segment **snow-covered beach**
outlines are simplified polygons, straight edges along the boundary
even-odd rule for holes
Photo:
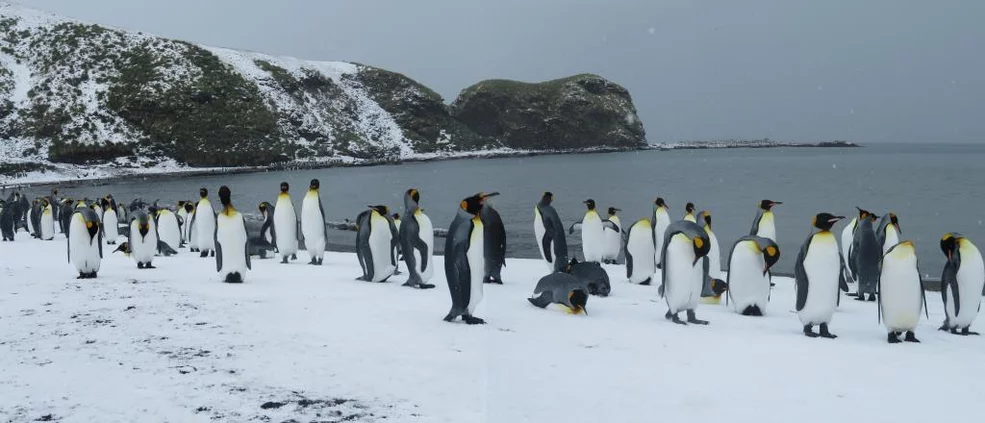
[[[935,330],[943,319],[940,294],[929,292],[930,318],[921,321],[916,335],[923,343],[885,344],[885,330],[877,321],[876,304],[843,299],[830,328],[839,339],[806,339],[792,310],[794,293],[790,279],[778,279],[766,317],[746,317],[730,312],[724,304],[699,306],[698,316],[711,321],[710,326],[678,326],[663,319],[666,307],[653,286],[628,285],[622,266],[606,266],[613,284],[610,298],[590,297],[587,315],[571,315],[558,308],[539,309],[526,302],[545,266],[537,260],[509,259],[504,270],[505,286],[485,286],[485,298],[476,313],[487,325],[448,324],[441,320],[450,305],[441,257],[436,257],[435,290],[401,288],[406,273],[380,285],[355,280],[361,273],[353,253],[327,253],[324,267],[305,266],[304,253],[291,265],[256,259],[244,285],[219,283],[214,260],[187,253],[155,258],[156,269],[138,270],[133,261],[107,247],[98,279],[77,281],[75,269],[66,262],[64,237],[39,242],[21,231],[14,242],[0,243],[0,421],[126,422],[265,421],[575,422],[730,421],[743,422],[920,421],[981,418],[981,381],[985,376],[985,338],[954,336]]]

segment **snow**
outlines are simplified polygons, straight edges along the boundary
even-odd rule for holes
[[[187,253],[154,259],[154,270],[138,270],[130,259],[108,249],[97,280],[75,280],[74,268],[65,261],[65,240],[37,241],[21,232],[15,242],[0,244],[0,420],[29,421],[48,415],[66,422],[327,420],[439,422],[571,422],[734,421],[739,422],[934,421],[944,414],[959,421],[980,418],[983,338],[953,336],[936,330],[943,317],[939,296],[929,292],[930,319],[920,321],[916,334],[924,343],[889,345],[874,304],[844,299],[830,326],[839,339],[806,339],[793,312],[794,293],[790,279],[778,278],[767,317],[740,317],[722,305],[700,305],[697,316],[711,321],[710,326],[678,326],[664,320],[665,304],[656,297],[656,287],[625,283],[621,266],[606,266],[614,285],[610,298],[589,298],[587,315],[570,315],[557,308],[538,309],[526,301],[544,270],[541,261],[509,259],[504,271],[505,286],[484,286],[485,296],[476,313],[487,325],[448,324],[441,320],[451,305],[442,271],[436,272],[433,291],[402,288],[406,273],[381,284],[354,281],[361,273],[353,253],[327,253],[324,268],[256,259],[244,285],[228,285],[217,281],[214,261]],[[443,268],[443,257],[434,257],[438,270]]]
[[[14,105],[18,105],[28,100],[28,93],[31,87],[31,73],[29,68],[25,64],[17,62],[17,59],[5,53],[0,53],[0,66],[7,69],[12,72],[12,76],[13,86],[9,93],[9,99]]]

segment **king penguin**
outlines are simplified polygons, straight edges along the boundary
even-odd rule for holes
[[[184,247],[188,240],[186,236],[187,228],[190,222],[189,212],[185,207],[188,202],[185,200],[179,200],[177,203],[177,207],[175,213],[178,218],[181,238],[178,247]]]
[[[280,185],[280,189],[273,212],[273,221],[272,234],[275,239],[273,243],[276,247],[281,258],[281,263],[286,264],[289,258],[293,260],[297,259],[296,255],[298,248],[298,219],[289,191],[289,184],[283,181]],[[319,254],[317,261],[313,255],[310,264],[320,264],[321,257]]]
[[[452,302],[451,308],[444,320],[450,323],[460,316],[466,324],[485,324],[484,320],[474,316],[474,312],[483,295],[484,255],[484,230],[480,215],[485,201],[491,194],[479,193],[462,200],[456,214],[450,226],[445,246],[445,273]]]
[[[403,286],[425,289],[435,288],[433,284],[428,283],[434,274],[433,263],[434,240],[433,225],[430,219],[420,207],[420,192],[413,188],[406,191],[404,198],[404,218],[398,228],[399,244],[409,275]]]
[[[710,245],[709,252],[707,256],[708,266],[708,275],[703,289],[701,301],[706,304],[719,304],[721,294],[724,290],[725,283],[722,278],[721,265],[721,257],[720,246],[717,238],[712,229],[712,217],[709,211],[705,210],[698,213],[696,217],[698,224],[703,228],[709,239]]]
[[[243,215],[235,210],[231,202],[231,190],[226,186],[220,186],[219,193],[222,210],[216,217],[216,229],[214,237],[216,267],[220,277],[225,283],[240,283],[244,281],[246,272],[251,269],[251,263],[248,251],[248,236]]]
[[[214,246],[215,240],[214,238],[216,225],[216,214],[208,198],[208,190],[205,188],[200,188],[200,200],[198,201],[193,219],[193,223],[197,248],[200,252],[200,257],[208,257],[210,253],[214,256],[215,254]]]
[[[680,311],[686,311],[688,323],[707,325],[707,321],[697,319],[695,311],[702,295],[708,270],[704,260],[710,249],[710,242],[704,230],[693,221],[681,220],[670,225],[666,230],[662,251],[662,284],[657,292],[665,299],[669,309],[664,317],[678,324],[686,324],[677,316]]]
[[[660,260],[662,255],[663,240],[666,229],[671,223],[671,218],[669,214],[669,207],[663,198],[659,197],[655,199],[651,220],[654,244],[654,260],[656,264],[656,268],[661,268]]]
[[[158,249],[158,233],[156,223],[145,210],[139,209],[132,212],[130,221],[128,242],[126,247],[121,246],[121,250],[125,252],[128,247],[131,256],[137,264],[138,269],[148,269],[155,268],[152,264],[153,259]]]
[[[104,237],[108,245],[115,245],[119,237],[119,218],[115,201],[110,195],[101,200],[103,203],[103,225]]]
[[[621,210],[614,207],[608,207],[608,217],[603,221],[604,243],[604,247],[602,257],[603,262],[607,264],[616,264],[618,260],[619,255],[622,245],[622,227],[620,219],[617,214]]]
[[[309,184],[309,188],[302,202],[301,227],[302,235],[304,239],[306,250],[311,260],[308,264],[319,265],[323,263],[327,240],[327,230],[325,213],[320,198],[320,181],[317,179],[312,179]],[[275,214],[279,208],[275,207]]]
[[[505,265],[506,251],[506,233],[505,226],[501,217],[497,210],[490,203],[484,203],[483,211],[480,216],[484,227],[485,255],[485,270],[484,283],[503,284],[501,273],[502,269]]]
[[[273,234],[274,230],[273,215],[275,207],[268,202],[264,201],[257,206],[263,220],[260,230],[259,238],[269,244],[276,248],[275,238]]]
[[[605,247],[604,228],[603,222],[596,209],[596,202],[592,199],[584,200],[587,210],[581,222],[581,238],[584,261],[589,262],[602,262],[602,258]],[[569,234],[573,232],[575,224],[569,229]]]
[[[542,277],[538,282],[533,293],[528,299],[530,303],[540,308],[545,308],[552,303],[563,305],[569,314],[576,314],[587,313],[586,307],[589,294],[589,288],[586,281],[567,273],[557,272]]]
[[[542,257],[545,261],[550,272],[563,271],[568,263],[568,252],[563,225],[556,211],[552,206],[554,195],[550,192],[545,192],[539,202],[534,207],[534,231],[537,245]]]
[[[181,243],[181,229],[178,217],[173,211],[165,207],[163,207],[156,210],[156,224],[158,231],[159,240],[169,246],[179,246]]]
[[[979,249],[967,238],[959,233],[953,232],[944,235],[940,242],[940,247],[947,259],[942,275],[942,286],[941,293],[944,305],[946,318],[939,330],[949,330],[952,334],[969,335],[979,335],[969,329],[977,316],[980,308],[980,302],[985,284],[985,266]]]
[[[361,213],[357,218],[357,242],[356,246],[357,258],[363,270],[363,276],[357,279],[370,282],[384,282],[395,273],[396,269],[395,251],[398,243],[397,230],[386,206],[382,205],[370,205],[368,210]]]
[[[69,229],[67,233],[68,261],[73,264],[79,273],[78,279],[95,278],[100,268],[102,253],[102,237],[99,230],[99,221],[95,211],[89,208],[80,208],[71,215]]]
[[[905,342],[919,342],[915,336],[914,331],[920,319],[921,310],[927,314],[925,293],[918,267],[918,263],[914,244],[910,241],[903,241],[892,246],[882,258],[880,269],[880,277],[878,283],[878,298],[879,318],[888,331],[888,343],[901,343],[899,336],[905,332]]]
[[[868,301],[875,301],[877,283],[879,275],[879,263],[882,257],[881,250],[873,225],[876,220],[875,215],[859,209],[859,217],[852,244],[849,250],[849,257],[848,262],[851,273],[858,283],[858,287],[856,300],[865,301],[868,293]]]
[[[196,204],[188,200],[184,205],[186,213],[185,223],[183,227],[183,237],[191,252],[197,252],[197,240],[195,236],[194,225],[194,217],[196,208]]]
[[[779,259],[780,251],[778,246],[772,239],[748,235],[739,239],[732,247],[729,257],[729,270],[727,276],[728,293],[726,299],[735,311],[747,316],[763,316],[770,298],[771,277],[770,270]]]
[[[644,218],[637,221],[630,227],[626,240],[625,253],[625,262],[627,274],[627,278],[631,284],[650,285],[653,277],[656,271],[654,255],[654,246],[659,244],[654,241],[654,232],[652,229],[652,225],[649,219]]]
[[[895,213],[890,212],[884,215],[879,219],[876,232],[876,236],[879,243],[882,248],[882,254],[886,254],[889,250],[900,241],[901,229],[899,226],[898,218]]]
[[[40,230],[40,238],[43,240],[52,240],[54,236],[56,225],[55,226],[54,210],[52,205],[48,199],[42,197],[41,202],[41,210],[39,222]]]
[[[783,203],[770,200],[762,200],[759,206],[750,231],[750,235],[768,238],[776,242],[776,233],[774,217],[772,210],[774,206]]]
[[[695,205],[691,202],[687,202],[685,208],[685,214],[683,220],[695,223],[697,222],[696,218],[694,214],[695,209]]]
[[[836,335],[830,333],[828,326],[838,304],[840,285],[843,264],[837,242],[831,231],[832,226],[844,217],[819,212],[813,219],[812,226],[818,230],[810,234],[799,251],[795,265],[796,299],[796,309],[800,320],[803,325],[803,333],[810,338],[819,336],[812,327],[819,324],[821,338],[836,338]]]

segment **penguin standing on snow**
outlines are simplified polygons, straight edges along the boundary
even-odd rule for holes
[[[150,269],[155,268],[152,264],[153,259],[158,249],[158,235],[156,223],[145,210],[139,209],[131,212],[131,219],[129,227],[129,239],[125,246],[123,244],[116,250],[126,253],[129,249],[129,253],[137,264],[138,269]]]
[[[693,222],[682,220],[672,224],[667,228],[663,242],[662,257],[663,268],[662,275],[662,284],[658,291],[661,297],[665,298],[669,309],[664,317],[678,324],[687,324],[677,316],[681,310],[686,311],[688,323],[707,325],[707,321],[697,319],[695,311],[703,291],[708,270],[704,260],[710,249],[710,242],[706,233],[700,226]]]
[[[672,222],[669,213],[669,207],[663,198],[659,197],[655,199],[651,220],[654,244],[654,260],[656,264],[656,268],[661,268],[660,260],[662,255],[663,240],[666,229]]]
[[[193,229],[194,217],[196,205],[190,201],[186,201],[183,206],[185,213],[182,229],[183,239],[183,243],[188,245],[190,251],[196,251],[197,242],[194,236],[195,233]]]
[[[770,272],[771,267],[779,260],[780,251],[778,246],[772,239],[749,235],[741,238],[733,245],[729,257],[729,270],[727,276],[728,293],[726,299],[735,311],[747,316],[763,316],[770,298],[771,277]]]
[[[695,223],[698,223],[694,214],[695,206],[692,202],[687,202],[685,208],[685,215],[683,216],[683,220]]]
[[[289,184],[283,181],[280,185],[280,189],[273,212],[273,226],[271,230],[274,240],[273,244],[277,246],[278,254],[280,255],[282,264],[288,264],[288,257],[292,260],[298,259],[296,255],[298,248],[298,219],[289,191]],[[319,254],[317,261],[313,255],[310,264],[320,264],[321,257]],[[319,200],[319,211],[321,210]]]
[[[184,200],[177,201],[177,207],[175,213],[178,218],[181,238],[180,236],[180,241],[177,247],[184,247],[187,241],[186,233],[188,224],[190,223],[189,213],[185,206],[188,202]]]
[[[78,279],[95,278],[100,268],[102,253],[102,239],[99,229],[99,221],[95,211],[89,208],[79,208],[70,217],[69,231],[67,233],[68,261],[73,264],[79,273]]]
[[[568,252],[563,225],[556,211],[551,204],[554,198],[553,192],[545,192],[534,209],[534,231],[538,248],[542,258],[546,261],[549,271],[563,271],[568,263]]]
[[[725,283],[721,277],[721,256],[719,243],[717,238],[712,230],[712,219],[709,211],[700,211],[696,217],[698,224],[703,228],[709,239],[710,245],[709,252],[706,258],[708,263],[708,272],[703,291],[701,302],[708,304],[719,304],[721,293],[724,292]]]
[[[915,336],[914,331],[920,319],[921,310],[928,315],[924,288],[918,267],[918,263],[914,244],[909,241],[903,241],[892,246],[882,259],[880,277],[878,283],[878,304],[880,320],[888,330],[888,343],[901,343],[899,336],[905,332],[905,342],[920,342]]]
[[[200,257],[215,256],[215,249],[214,245],[215,241],[216,214],[208,198],[208,190],[205,188],[200,188],[200,199],[197,204],[196,208],[192,221],[195,234],[197,251],[200,251]]]
[[[799,252],[795,265],[796,299],[796,309],[805,335],[809,337],[819,337],[817,333],[813,332],[813,326],[820,325],[820,337],[836,339],[836,335],[830,333],[828,327],[838,303],[843,264],[835,237],[830,231],[832,226],[843,217],[820,212],[813,219],[813,227],[819,230],[807,238]]]
[[[226,186],[220,186],[219,193],[222,210],[216,217],[216,227],[214,238],[216,267],[221,279],[227,283],[244,283],[246,271],[251,269],[251,263],[248,251],[248,236],[243,215],[235,210],[231,202],[231,190]]]
[[[654,247],[657,243],[653,241],[654,232],[651,227],[651,222],[645,218],[639,220],[630,227],[626,240],[625,251],[625,263],[627,274],[627,278],[631,284],[650,285],[652,278],[655,273]]]
[[[28,232],[32,237],[37,238],[38,236],[38,227],[36,219],[39,215],[37,212],[39,200],[35,199],[32,202],[28,210],[27,219]]]
[[[499,213],[489,203],[484,203],[483,211],[480,216],[485,230],[484,237],[485,245],[484,249],[485,253],[485,275],[483,279],[485,283],[502,284],[501,270],[505,266],[506,248],[506,233],[505,226]]]
[[[60,208],[58,213],[59,219],[60,231],[64,234],[68,234],[68,232],[72,216],[75,210],[75,201],[71,199],[61,199]]]
[[[260,239],[276,248],[275,238],[273,234],[274,229],[273,216],[275,207],[268,202],[264,201],[258,205],[258,209],[261,215],[263,222],[261,225],[259,237]]]
[[[602,257],[604,263],[609,264],[616,264],[618,259],[622,243],[622,228],[620,218],[616,215],[621,210],[614,207],[608,207],[608,217],[603,221],[603,233],[604,245]]]
[[[302,202],[301,228],[306,250],[311,259],[309,264],[320,265],[323,263],[327,240],[327,227],[325,223],[326,219],[319,192],[321,182],[317,179],[312,179],[309,184],[309,188]],[[275,207],[275,212],[281,207]],[[280,250],[280,244],[277,249]]]
[[[171,210],[167,208],[158,208],[155,213],[156,215],[155,222],[158,232],[158,238],[163,244],[167,244],[168,248],[164,249],[162,244],[160,252],[166,255],[170,255],[177,252],[170,246],[178,246],[181,242],[181,232],[180,223],[177,215]]]
[[[882,257],[881,250],[873,225],[876,219],[874,215],[859,209],[859,217],[852,244],[849,251],[849,264],[851,272],[858,282],[858,290],[856,300],[865,301],[868,293],[868,301],[876,301],[876,287],[879,276],[879,263]]]
[[[583,202],[588,207],[581,223],[581,237],[584,260],[588,262],[602,262],[602,256],[605,248],[604,229],[603,222],[596,209],[596,202],[592,199],[588,199]],[[569,230],[569,234],[573,233],[577,223],[572,225]]]
[[[946,318],[939,330],[949,330],[952,334],[967,335],[979,335],[969,329],[979,312],[981,297],[985,283],[985,267],[980,251],[969,239],[958,233],[951,232],[944,235],[940,242],[940,247],[947,259],[942,275],[942,286],[941,293],[944,304]]]
[[[400,249],[403,253],[403,258],[408,269],[409,276],[403,286],[425,289],[433,288],[436,286],[428,283],[434,274],[433,262],[434,238],[432,222],[420,207],[420,192],[416,189],[409,189],[404,195],[404,213],[405,219],[401,221],[398,231]]]
[[[41,211],[39,221],[39,227],[40,239],[45,240],[52,240],[54,236],[56,225],[54,215],[54,208],[47,198],[42,198],[40,202],[41,204]]]
[[[450,322],[461,316],[466,324],[485,324],[484,320],[474,316],[474,312],[483,295],[484,255],[484,229],[480,216],[486,199],[499,193],[478,193],[462,200],[450,226],[445,246],[445,273],[452,302],[451,309],[443,320]]]
[[[106,243],[110,245],[115,245],[119,236],[119,218],[116,204],[111,195],[101,199],[104,211],[103,214],[103,230]]]
[[[774,217],[772,210],[774,206],[783,203],[770,200],[762,200],[756,214],[750,231],[750,235],[768,238],[776,242],[776,233]]]
[[[585,281],[567,273],[557,272],[545,276],[538,281],[532,296],[527,299],[532,304],[540,308],[544,308],[553,303],[564,305],[570,314],[587,314],[586,306],[589,293],[589,289]]]
[[[882,253],[885,254],[895,245],[900,241],[901,230],[899,226],[897,214],[891,212],[882,216],[879,220],[877,225],[876,236],[879,243],[882,248]]]
[[[0,201],[0,234],[2,234],[2,241],[14,241],[15,233],[15,218],[14,220],[15,211],[19,206],[18,202],[12,201],[4,202]]]
[[[384,282],[395,273],[396,267],[395,251],[398,243],[397,230],[386,206],[382,205],[367,206],[369,209],[361,213],[357,218],[357,243],[356,247],[357,257],[364,275],[357,279],[369,282]]]

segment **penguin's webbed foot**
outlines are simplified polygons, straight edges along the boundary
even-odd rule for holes
[[[907,342],[921,343],[920,342],[915,336],[915,333],[912,331],[907,331],[904,340]]]
[[[201,258],[205,258],[208,257],[208,253],[209,254],[207,250],[203,250],[202,252],[201,250],[200,256]]]
[[[829,332],[828,326],[826,323],[822,323],[821,325],[820,323],[820,336],[824,338],[833,339],[837,338],[837,335],[835,335]]]
[[[453,314],[448,314],[442,319],[446,322],[452,322],[455,320],[456,316]]]
[[[893,344],[902,342],[899,338],[899,333],[897,332],[892,332],[892,331],[888,333],[887,339],[888,343]]]
[[[960,335],[960,332],[956,329],[958,328],[950,328],[950,333],[954,335]]]
[[[288,258],[287,256],[283,256],[281,263],[282,264],[288,264]]]
[[[854,299],[857,301],[865,301],[865,295],[860,293],[859,293],[857,294],[856,294]]]
[[[462,318],[465,323],[469,325],[485,324],[486,323],[483,319],[479,318],[469,315],[463,315]]]
[[[647,278],[647,279],[640,283],[640,285],[648,286],[651,285],[652,279],[653,278]]]
[[[423,290],[427,289],[431,289],[437,287],[433,284],[421,284],[416,287]]]
[[[876,300],[876,294],[870,294],[869,298],[868,299],[869,302],[875,302]]]
[[[940,331],[948,331],[949,329],[949,324],[946,320],[938,329]]]
[[[710,323],[709,322],[705,320],[701,320],[696,318],[696,314],[694,310],[688,310],[687,313],[687,322],[689,323],[701,325],[707,325]]]
[[[292,260],[297,260],[297,256],[296,254],[292,254],[290,258]]]
[[[961,331],[961,335],[964,336],[972,335],[977,336],[981,335],[977,332],[970,331],[968,327],[966,327]]]
[[[316,264],[321,265],[323,264],[323,258],[319,258],[318,261],[319,262]]]
[[[209,250],[209,253],[211,257],[215,257],[215,250]]]
[[[150,263],[146,263],[144,267],[146,269],[154,269],[157,268]]]
[[[676,324],[682,325],[686,325],[686,323],[680,319],[677,313],[673,313],[669,311],[664,315],[666,319],[671,321]]]
[[[142,262],[138,262],[137,265],[138,269],[142,269],[144,268],[144,264]]]
[[[805,325],[803,329],[803,332],[805,336],[812,338],[817,338],[819,335],[813,331],[812,325]]]

